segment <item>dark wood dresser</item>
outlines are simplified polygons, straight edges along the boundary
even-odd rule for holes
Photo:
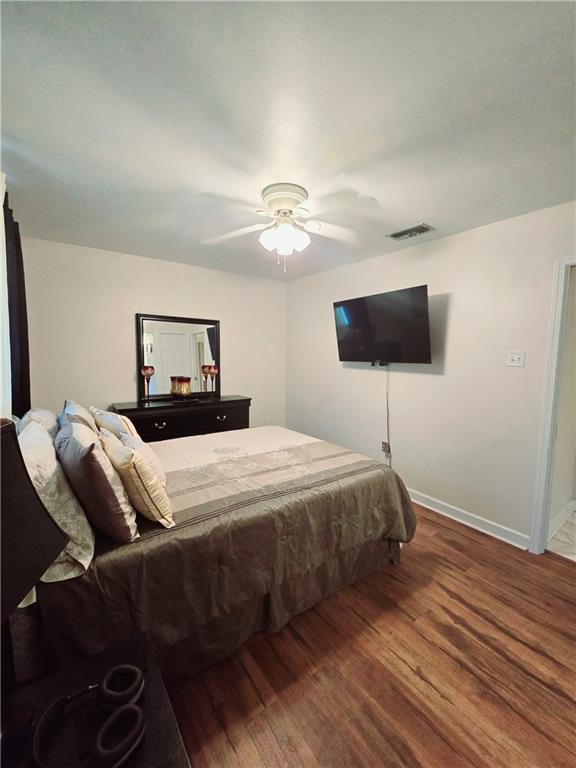
[[[141,402],[115,403],[110,406],[110,410],[128,417],[133,423],[144,441],[150,442],[187,436],[205,434],[249,427],[249,411],[251,399],[243,396],[222,396],[185,400],[187,401],[153,400],[148,403]]]

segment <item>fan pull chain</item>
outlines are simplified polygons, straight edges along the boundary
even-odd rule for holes
[[[287,258],[285,254],[284,256],[284,261],[283,270],[285,274],[287,270]]]

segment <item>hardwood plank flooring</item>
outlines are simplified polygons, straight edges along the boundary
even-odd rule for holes
[[[414,541],[403,549],[401,563],[372,575],[294,619],[276,635],[257,634],[228,659],[199,674],[172,684],[170,693],[193,768],[365,767],[374,768],[576,768],[576,564],[553,554],[534,556],[416,505],[419,525]]]

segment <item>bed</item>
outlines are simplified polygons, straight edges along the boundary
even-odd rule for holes
[[[168,530],[139,521],[140,539],[121,547],[99,542],[96,557],[86,574],[68,581],[38,584],[37,593],[44,645],[57,662],[102,650],[143,630],[151,637],[165,674],[198,670],[228,655],[256,631],[278,631],[290,618],[335,592],[399,558],[401,542],[408,542],[414,534],[416,521],[407,490],[398,475],[385,464],[339,446],[279,427],[261,427],[152,443],[165,469],[176,526]]]

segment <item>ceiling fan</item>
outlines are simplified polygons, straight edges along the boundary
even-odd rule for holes
[[[310,211],[301,205],[308,199],[308,191],[303,187],[293,183],[275,183],[265,187],[262,192],[262,198],[265,208],[255,210],[256,214],[269,218],[272,221],[261,224],[254,224],[205,241],[206,245],[218,244],[250,233],[260,232],[259,242],[268,252],[276,251],[278,265],[283,258],[283,267],[286,272],[287,259],[294,251],[301,252],[311,244],[310,233],[354,245],[357,241],[355,235],[351,230],[331,223],[310,219],[311,215]]]

